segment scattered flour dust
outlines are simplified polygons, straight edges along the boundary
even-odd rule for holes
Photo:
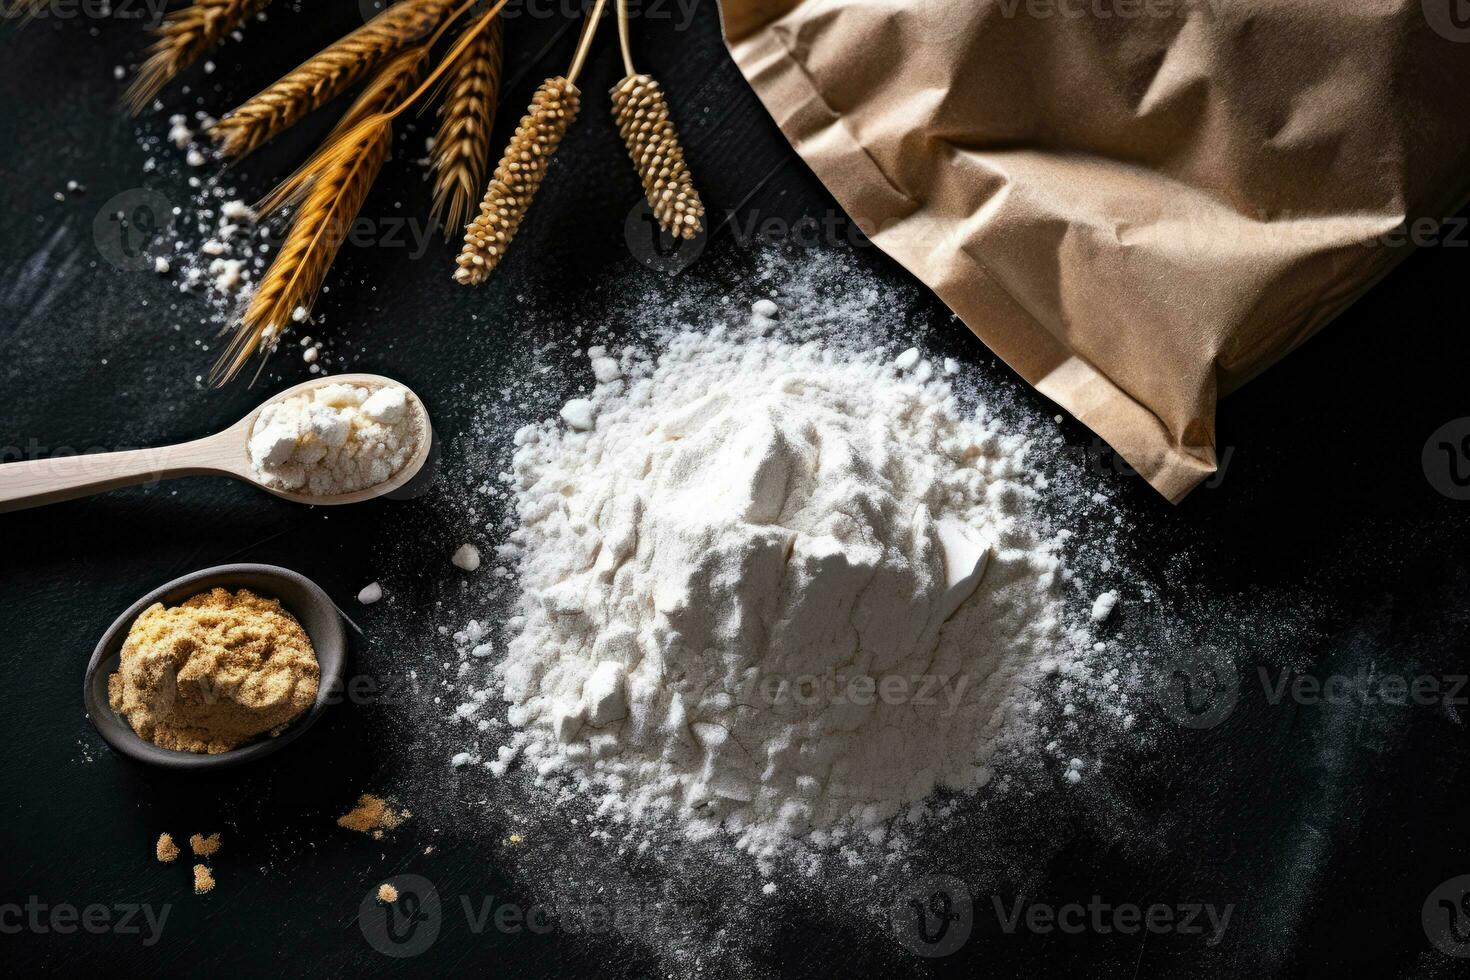
[[[998,751],[1029,736],[1039,681],[1082,660],[1093,643],[1065,604],[1064,533],[1047,534],[1032,512],[1037,482],[1026,463],[1028,440],[962,408],[949,383],[913,350],[894,361],[769,335],[778,308],[767,299],[744,328],[682,332],[666,340],[657,356],[589,350],[596,388],[562,408],[560,418],[516,432],[512,480],[519,525],[499,555],[517,566],[522,593],[506,653],[454,715],[472,722],[496,696],[509,703],[510,735],[481,719],[454,764],[482,764],[499,776],[518,765],[539,784],[594,799],[600,818],[633,827],[672,826],[695,841],[727,837],[766,868],[786,854],[896,850],[905,824],[919,824],[936,789],[970,793],[988,785]],[[478,645],[485,630],[472,622],[460,641]]]
[[[280,246],[280,229],[260,222],[240,189],[227,181],[227,176],[244,180],[240,171],[224,172],[214,157],[206,134],[215,118],[202,109],[152,117],[141,123],[136,133],[142,156],[142,189],[123,201],[114,219],[129,222],[141,204],[151,223],[144,229],[151,269],[160,277],[173,282],[179,293],[192,299],[181,304],[169,303],[166,310],[177,317],[170,325],[173,331],[190,335],[190,344],[201,354],[208,354],[217,344],[212,335],[235,324]],[[304,335],[292,338],[309,375],[328,374],[343,367],[343,358],[319,338]],[[290,331],[308,322],[322,327],[327,317],[297,308],[290,323],[268,325],[262,341],[271,351],[280,351]],[[196,383],[204,384],[204,370],[213,358],[202,357]],[[153,112],[162,113],[163,103],[154,101]]]

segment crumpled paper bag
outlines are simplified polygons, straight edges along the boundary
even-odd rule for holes
[[[725,31],[734,58],[791,142],[871,240],[933,289],[986,344],[1036,387],[1097,432],[1168,499],[1176,501],[1215,470],[1215,402],[1304,341],[1425,239],[1452,232],[1437,221],[1456,212],[1470,189],[1470,18],[1457,17],[1457,0],[814,0],[722,0]]]

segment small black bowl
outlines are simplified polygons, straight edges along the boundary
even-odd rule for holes
[[[340,689],[346,661],[346,637],[339,610],[323,590],[304,576],[282,567],[257,564],[236,564],[207,568],[173,580],[136,601],[106,631],[90,659],[85,676],[83,695],[87,714],[103,739],[119,752],[141,762],[181,770],[231,767],[267,756],[289,745],[314,723],[326,707],[332,692]],[[278,600],[300,623],[313,645],[320,667],[319,687],[314,704],[276,737],[266,737],[236,749],[216,754],[192,753],[162,748],[136,735],[128,721],[110,709],[107,678],[118,669],[121,648],[136,617],[157,601],[171,607],[215,586],[235,591],[245,588],[261,596]]]

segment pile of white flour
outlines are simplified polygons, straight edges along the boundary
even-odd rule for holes
[[[509,701],[510,738],[483,719],[457,764],[482,763],[498,774],[520,764],[542,781],[567,783],[614,822],[672,823],[697,840],[722,831],[757,858],[772,859],[794,842],[819,848],[880,845],[896,816],[917,819],[936,788],[972,792],[988,783],[997,749],[1023,731],[1034,680],[1080,655],[1091,640],[1066,624],[1059,540],[1043,540],[1029,511],[1034,482],[1025,465],[1026,443],[985,418],[966,417],[941,373],[911,350],[892,362],[769,337],[775,304],[760,302],[750,331],[679,334],[655,359],[590,350],[595,392],[565,405],[560,419],[518,431],[512,474],[520,525],[500,554],[517,565],[523,595],[505,656],[457,715],[474,721],[496,694]],[[479,644],[484,632],[474,623],[461,641]]]

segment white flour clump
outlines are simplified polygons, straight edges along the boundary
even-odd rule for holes
[[[763,862],[798,844],[820,848],[883,843],[896,816],[923,817],[923,802],[940,787],[971,792],[989,783],[997,749],[1025,729],[1020,706],[1041,671],[1065,665],[1089,641],[1063,620],[1060,542],[1042,537],[1028,513],[1033,481],[1024,464],[1025,441],[985,418],[965,417],[947,382],[872,355],[851,356],[762,336],[731,337],[721,329],[674,337],[658,360],[609,371],[603,350],[592,355],[601,383],[556,420],[518,431],[513,468],[520,525],[502,554],[517,561],[523,594],[508,651],[494,673],[516,731],[507,744],[469,747],[498,774],[520,756],[542,782],[566,781],[606,817],[621,823],[672,821],[696,840],[724,831]],[[476,691],[471,715],[492,691]]]
[[[397,473],[416,454],[422,434],[417,414],[411,409],[412,394],[398,385],[373,388],[348,384],[324,384],[263,408],[253,428],[248,447],[254,473],[269,486],[316,495],[349,493],[381,484]]]

